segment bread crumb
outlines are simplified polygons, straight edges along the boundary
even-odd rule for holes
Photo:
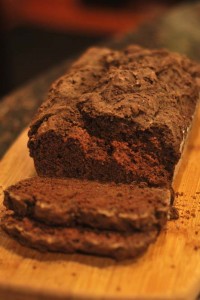
[[[177,220],[179,217],[179,213],[177,209],[178,208],[176,208],[172,206],[169,208],[168,219],[171,220]]]
[[[175,265],[173,264],[169,266],[173,269],[175,268]]]
[[[195,252],[196,250],[197,252],[200,248],[200,246],[196,245],[194,247]]]
[[[179,197],[184,196],[184,193],[182,192],[177,192],[176,191],[175,196],[177,197],[181,196]]]

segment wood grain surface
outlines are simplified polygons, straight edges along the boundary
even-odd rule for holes
[[[114,260],[83,255],[70,255],[46,253],[42,253],[24,247],[20,245],[1,230],[0,235],[0,300],[8,300],[65,299],[160,299],[195,299],[200,291],[200,129],[200,109],[195,119],[188,143],[184,153],[178,173],[174,181],[174,187],[177,194],[175,205],[180,211],[180,220],[168,222],[167,227],[160,235],[155,244],[151,246],[146,253],[135,261],[131,260],[120,263],[115,262]],[[1,214],[3,214],[3,189],[21,179],[35,175],[33,163],[29,157],[27,147],[27,133],[25,130],[6,154],[0,164],[1,203],[0,204]]]

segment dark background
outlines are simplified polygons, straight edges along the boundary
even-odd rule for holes
[[[182,1],[150,1],[103,0],[99,1],[85,0],[80,1],[60,0],[0,0],[0,96],[4,95],[34,78],[36,76],[65,59],[76,55],[88,47],[100,43],[105,39],[121,36],[128,31],[133,31],[143,24],[152,21]]]

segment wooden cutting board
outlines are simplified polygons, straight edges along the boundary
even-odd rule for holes
[[[151,246],[145,254],[135,261],[131,260],[120,263],[115,262],[114,260],[83,255],[70,255],[46,253],[42,253],[23,247],[0,230],[0,300],[43,299],[47,300],[54,299],[129,299],[195,299],[200,291],[200,129],[200,109],[195,120],[188,144],[184,153],[180,167],[174,183],[175,191],[179,193],[175,203],[180,213],[180,220],[168,222],[167,227],[160,235],[155,244]],[[25,130],[9,150],[0,164],[1,206],[1,215],[3,211],[2,201],[3,197],[2,189],[22,179],[35,175],[33,164],[28,155],[27,145],[27,133]]]

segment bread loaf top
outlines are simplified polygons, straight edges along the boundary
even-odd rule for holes
[[[29,135],[41,134],[48,129],[52,128],[64,133],[74,126],[86,127],[93,134],[101,138],[119,138],[119,134],[124,134],[128,137],[133,135],[133,131],[144,130],[156,126],[168,126],[173,134],[174,140],[172,141],[178,148],[183,136],[183,132],[189,125],[199,93],[199,89],[195,79],[200,79],[200,69],[198,74],[194,63],[185,57],[178,54],[168,52],[167,50],[149,50],[136,46],[130,46],[123,51],[117,51],[104,48],[91,48],[75,63],[72,66],[68,72],[53,84],[49,92],[48,99],[42,104],[37,115],[32,123]],[[108,130],[108,121],[113,130]]]

